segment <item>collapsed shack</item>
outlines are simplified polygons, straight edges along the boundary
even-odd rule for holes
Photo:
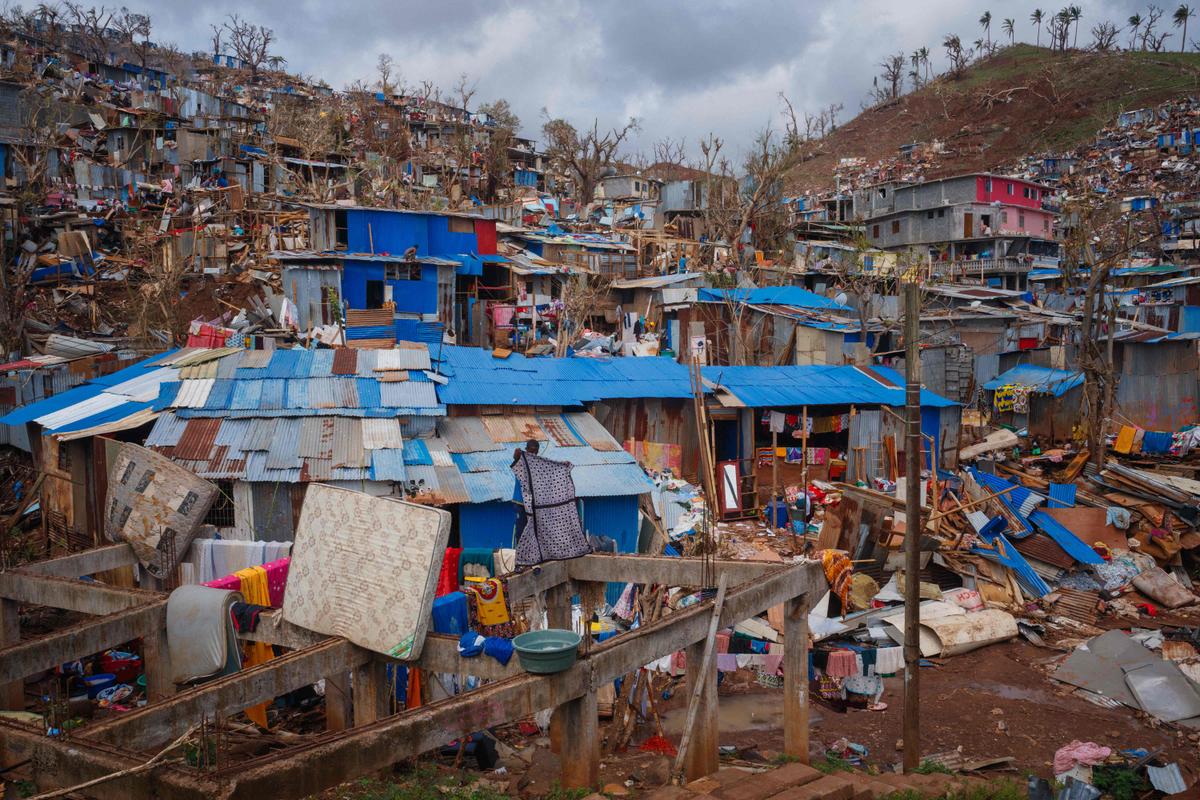
[[[546,708],[555,709],[552,737],[562,756],[564,787],[593,786],[598,778],[599,746],[596,691],[602,685],[683,648],[699,663],[714,611],[708,600],[601,643],[587,642],[573,668],[547,677],[523,672],[514,660],[506,668],[487,660],[465,661],[457,652],[457,637],[429,634],[415,666],[437,672],[476,676],[488,682],[480,688],[412,710],[395,711],[386,669],[397,660],[381,657],[338,637],[325,637],[284,622],[278,612],[266,612],[252,637],[290,650],[270,661],[180,692],[168,678],[167,594],[79,579],[132,566],[136,560],[128,544],[117,544],[38,563],[0,574],[5,646],[0,652],[0,678],[7,708],[15,707],[23,679],[74,659],[141,638],[150,700],[145,707],[50,737],[41,724],[0,718],[0,744],[6,765],[28,761],[40,788],[67,787],[124,771],[124,775],[87,787],[88,795],[113,798],[303,797],[385,767],[490,726],[515,721]],[[780,604],[786,604],[785,707],[787,753],[807,758],[807,611],[813,599],[826,585],[818,564],[771,565],[655,557],[590,555],[546,564],[507,577],[513,601],[537,596],[545,605],[551,626],[570,628],[570,597],[597,582],[616,580],[671,586],[703,586],[707,565],[729,580],[718,624],[729,626]],[[339,715],[326,708],[326,733],[275,741],[270,752],[238,762],[230,759],[198,767],[173,759],[147,766],[147,760],[179,736],[202,727],[217,738],[227,716],[322,679],[353,687]],[[718,760],[715,660],[709,670],[688,669],[689,696],[701,681],[703,701],[693,729],[684,772],[690,780],[716,771]],[[89,619],[43,637],[21,638],[17,604],[47,606],[89,615]]]

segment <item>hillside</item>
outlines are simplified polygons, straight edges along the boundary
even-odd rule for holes
[[[1120,111],[1158,103],[1200,91],[1200,53],[1058,53],[1020,43],[968,68],[958,81],[945,76],[894,102],[868,109],[816,144],[810,158],[790,173],[787,187],[796,192],[830,188],[833,173],[841,158],[865,157],[868,164],[895,157],[901,144],[942,140],[948,151],[924,173],[929,177],[984,170],[1008,164],[1028,154],[1070,148],[1088,140],[1101,128],[1112,124]]]

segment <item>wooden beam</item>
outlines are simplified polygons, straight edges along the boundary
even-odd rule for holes
[[[784,623],[784,752],[805,764],[810,764],[809,747],[809,656],[808,601],[803,598],[796,598],[786,603]]]
[[[152,604],[115,613],[81,623],[45,636],[23,641],[0,651],[0,685],[55,667],[68,661],[97,653],[135,639],[150,635],[165,627],[166,599]]]
[[[82,552],[22,565],[21,570],[26,572],[70,578],[77,578],[137,564],[137,559],[129,545],[124,543],[105,546]]]
[[[352,696],[355,727],[366,726],[391,715],[393,689],[387,677],[387,659],[382,656],[375,656],[356,667],[353,673]]]
[[[704,566],[702,559],[646,556],[592,554],[566,562],[570,578],[576,581],[623,582],[697,587],[703,585]],[[730,587],[756,580],[772,569],[778,567],[778,563],[719,560],[714,562],[715,574],[728,573]]]
[[[0,572],[0,597],[30,605],[44,606],[94,615],[104,615],[162,601],[164,594],[135,589],[114,587],[99,583],[57,576],[31,574],[22,570]]]
[[[315,682],[329,674],[345,672],[371,660],[373,654],[336,637],[307,649],[295,651],[247,669],[222,677],[181,693],[170,699],[127,712],[97,725],[82,729],[81,734],[86,739],[112,743],[133,750],[150,750],[172,740],[205,717],[227,716]]]

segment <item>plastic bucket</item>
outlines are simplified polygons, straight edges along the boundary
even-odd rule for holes
[[[512,642],[522,666],[527,672],[541,674],[557,673],[568,669],[576,662],[577,650],[582,638],[572,631],[557,629],[537,630],[518,635]]]

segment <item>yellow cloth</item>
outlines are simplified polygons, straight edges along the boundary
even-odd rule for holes
[[[480,625],[495,625],[507,623],[511,620],[505,601],[502,581],[494,578],[490,578],[482,583],[470,587],[477,594],[477,609]]]
[[[1136,433],[1136,429],[1131,426],[1122,426],[1120,430],[1114,446],[1114,450],[1119,453],[1126,454],[1130,453]]]
[[[270,607],[270,599],[267,580],[267,573],[263,567],[257,566],[234,572],[240,583],[240,590],[247,603]],[[252,642],[248,641],[243,643],[243,668],[251,667],[268,661],[274,658],[273,648],[265,642]],[[245,709],[246,716],[262,728],[268,728],[266,709],[267,711],[268,702]]]

